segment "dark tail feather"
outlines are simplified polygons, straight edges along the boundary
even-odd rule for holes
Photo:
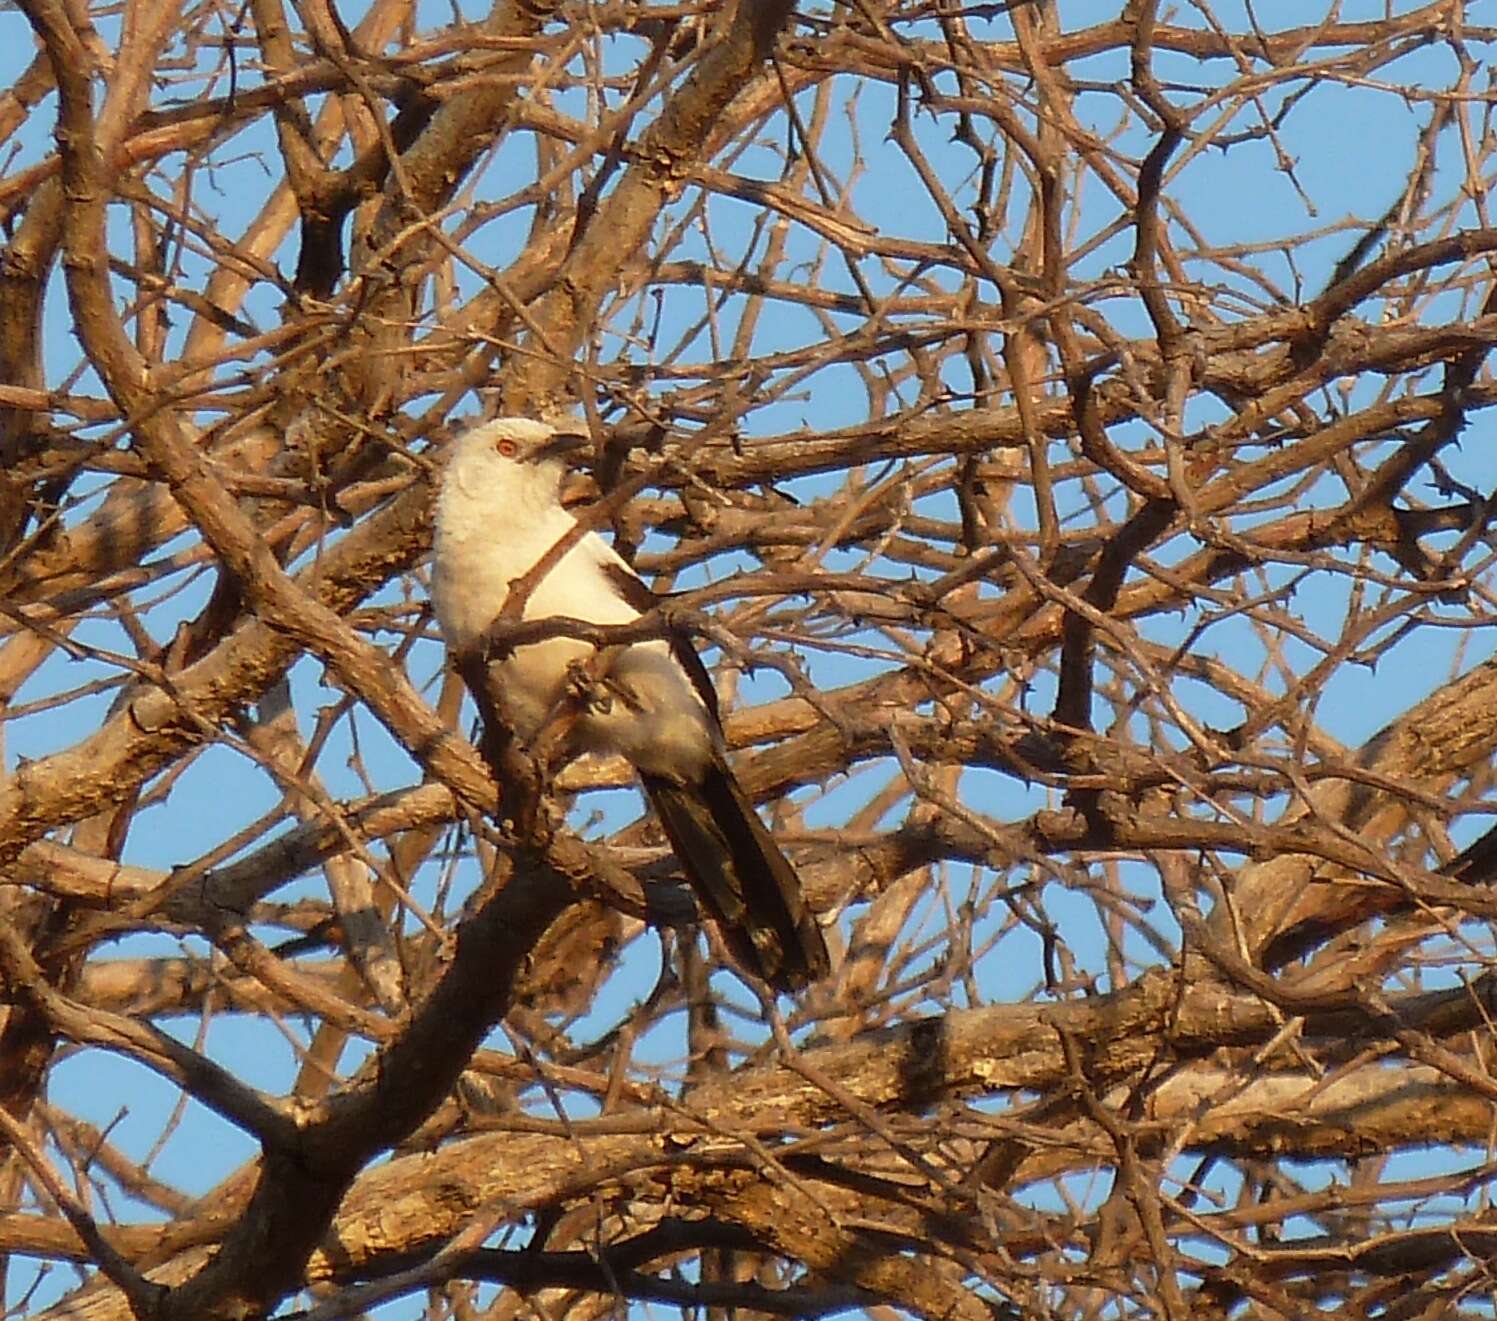
[[[827,975],[830,964],[824,939],[802,896],[798,877],[728,769],[714,765],[700,784],[684,785],[649,775],[643,782],[678,856],[701,899],[715,918],[728,948],[738,960],[778,990],[790,992]]]

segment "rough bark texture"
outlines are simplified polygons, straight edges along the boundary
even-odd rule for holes
[[[22,57],[0,99],[0,956],[0,1276],[12,1314],[100,1321],[376,1315],[382,1303],[444,1319],[609,1315],[636,1302],[714,1316],[1433,1317],[1491,1306],[1497,832],[1489,826],[1497,699],[1490,349],[1497,336],[1488,31],[1469,2],[1254,17],[1134,0],[1103,20],[1055,0],[989,6],[573,3],[500,0],[459,20],[407,0],[331,3],[18,0],[0,30]],[[565,493],[661,593],[661,609],[623,631],[541,622],[603,647],[684,630],[712,662],[736,775],[793,861],[832,946],[834,971],[791,1004],[744,980],[687,895],[658,825],[620,796],[629,768],[472,736],[472,711],[433,634],[423,570],[443,445],[475,410],[584,417],[595,449]]]

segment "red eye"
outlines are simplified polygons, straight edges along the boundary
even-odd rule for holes
[[[519,450],[517,444],[512,438],[502,437],[495,442],[495,448],[498,454],[507,458],[514,458]]]

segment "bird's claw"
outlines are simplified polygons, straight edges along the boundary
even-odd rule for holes
[[[607,714],[612,710],[613,694],[606,679],[600,679],[592,673],[587,661],[575,659],[568,663],[565,685],[568,695],[578,707],[600,714]]]

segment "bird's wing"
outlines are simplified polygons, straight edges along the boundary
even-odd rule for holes
[[[689,637],[684,633],[673,628],[669,632],[667,640],[674,658],[688,677],[714,723],[720,725],[718,698],[711,676]],[[657,607],[661,601],[642,580],[617,556],[600,565],[612,585],[633,609],[643,614]]]
[[[804,896],[796,873],[725,764],[715,760],[696,783],[679,783],[663,777],[644,775],[643,781],[677,856],[737,961],[780,990],[791,992],[828,975],[829,957],[824,939]]]

